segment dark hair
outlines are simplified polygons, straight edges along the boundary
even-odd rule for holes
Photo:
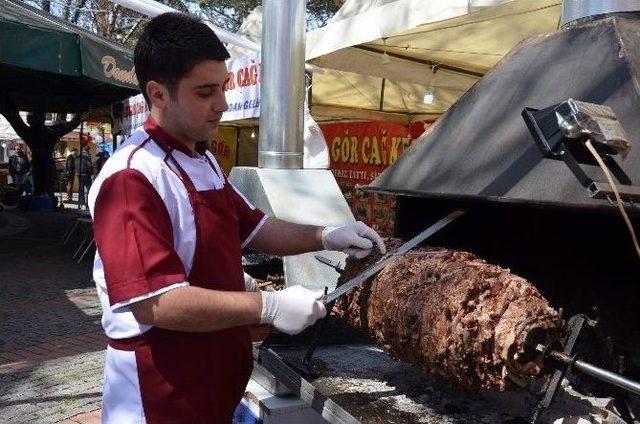
[[[195,65],[207,60],[224,61],[230,57],[228,51],[212,30],[206,24],[196,17],[184,13],[170,12],[159,15],[149,21],[145,29],[138,39],[134,53],[134,66],[140,88],[146,100],[150,104],[146,91],[146,86],[149,81],[153,80],[166,85],[173,95],[180,80],[192,70]]]

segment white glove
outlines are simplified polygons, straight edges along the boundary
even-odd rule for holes
[[[382,253],[386,253],[386,247],[383,240],[377,232],[362,222],[358,221],[339,227],[325,227],[322,232],[322,241],[323,247],[327,250],[337,250],[354,256],[359,259],[363,258],[369,255],[373,247],[374,241]]]
[[[262,291],[262,308],[261,323],[267,323],[272,325],[279,330],[288,334],[295,334],[300,332],[326,315],[326,310],[324,305],[317,300],[323,297],[323,290],[311,291],[299,285],[296,285],[277,292],[270,292]]]
[[[244,278],[245,288],[247,292],[256,292],[260,289],[259,288],[255,279],[245,272],[244,274]]]

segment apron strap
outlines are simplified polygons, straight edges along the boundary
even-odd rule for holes
[[[194,215],[196,214],[196,208],[195,199],[197,192],[196,188],[188,174],[179,163],[172,154],[174,148],[150,137],[145,142],[152,139],[166,154],[164,160],[182,182],[187,190]],[[219,175],[214,165],[206,154],[206,149],[203,155],[216,175]],[[178,171],[177,173],[169,163],[169,159]]]

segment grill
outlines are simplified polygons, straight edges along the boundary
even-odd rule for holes
[[[635,190],[640,181],[640,68],[640,15],[626,2],[599,2],[599,8],[588,9],[597,2],[584,1],[582,11],[575,1],[565,4],[565,27],[557,32],[529,39],[520,44],[456,103],[417,143],[364,190],[396,196],[395,236],[407,240],[454,210],[467,210],[465,214],[429,239],[428,245],[469,252],[527,279],[564,317],[564,333],[559,345],[543,346],[532,337],[527,354],[545,356],[545,374],[524,392],[470,396],[451,391],[447,384],[427,378],[416,369],[388,358],[379,348],[362,343],[362,336],[342,328],[340,322],[326,324],[312,362],[304,362],[305,346],[314,343],[313,331],[294,339],[271,340],[256,355],[261,363],[332,422],[440,422],[444,421],[477,422],[480,418],[496,422],[522,422],[589,414],[591,408],[582,395],[612,398],[610,405],[600,405],[600,410],[613,410],[626,420],[633,420],[636,383],[640,378],[640,326],[637,319],[640,308],[640,264],[617,206],[600,169],[578,142],[581,135],[572,132],[567,116],[596,116],[620,124],[623,136],[598,138],[590,126],[595,149],[604,157],[620,183],[623,208],[636,229],[640,222]],[[573,387],[559,390],[560,381],[567,376]],[[395,399],[392,405],[381,400],[382,396]],[[607,375],[602,369],[613,371],[618,375]],[[579,376],[578,369],[592,377]],[[622,373],[627,380],[616,380]]]

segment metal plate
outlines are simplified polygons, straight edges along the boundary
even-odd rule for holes
[[[230,181],[256,206],[270,216],[296,223],[322,226],[327,225],[339,225],[355,221],[353,215],[330,170],[304,169],[289,170],[279,169],[268,169],[249,167],[233,167],[229,177]],[[300,284],[310,289],[319,290],[327,286],[331,289],[335,288],[339,274],[334,270],[318,262],[315,258],[316,252],[293,256],[283,257],[286,285],[290,286]],[[340,252],[330,251],[322,251],[321,255],[325,256],[335,261],[344,263],[346,255]]]

